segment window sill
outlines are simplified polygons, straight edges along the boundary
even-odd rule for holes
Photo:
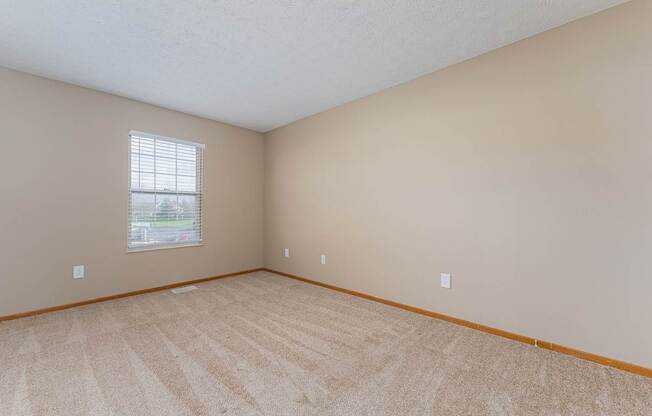
[[[163,250],[172,249],[192,247],[199,247],[204,245],[203,242],[192,242],[194,243],[180,244],[158,245],[154,246],[132,247],[127,249],[127,253],[133,253],[142,252]]]

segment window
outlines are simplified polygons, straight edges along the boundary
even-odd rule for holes
[[[196,143],[150,134],[132,131],[129,138],[130,143],[129,162],[128,250],[133,251],[144,249],[174,247],[186,245],[196,245],[202,243],[202,178],[204,145]]]

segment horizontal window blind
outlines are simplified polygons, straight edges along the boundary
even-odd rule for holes
[[[202,243],[202,198],[203,154],[204,148],[202,144],[138,132],[130,132],[129,167],[128,248],[133,250],[195,244]]]

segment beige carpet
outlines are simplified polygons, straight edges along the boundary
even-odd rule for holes
[[[198,291],[177,295],[166,291],[93,305],[0,324],[0,415],[378,415],[641,415],[652,416],[652,380],[536,348],[264,272],[203,283]]]

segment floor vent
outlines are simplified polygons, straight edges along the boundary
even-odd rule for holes
[[[198,289],[198,287],[194,285],[190,285],[192,286],[186,286],[173,289],[171,289],[171,292],[175,294],[179,294],[189,292]]]

